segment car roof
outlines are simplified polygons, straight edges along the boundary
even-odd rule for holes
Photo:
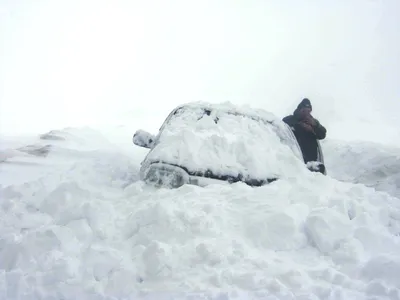
[[[185,108],[190,108],[194,109],[199,108],[207,110],[211,110],[215,111],[222,112],[249,117],[256,120],[262,120],[269,123],[280,122],[281,120],[271,113],[263,109],[258,108],[254,108],[247,105],[243,105],[241,106],[235,105],[230,102],[218,103],[212,103],[201,101],[185,103],[176,107],[172,112],[173,113],[180,109]]]

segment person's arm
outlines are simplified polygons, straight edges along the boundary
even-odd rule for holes
[[[314,131],[317,138],[317,139],[321,140],[325,138],[326,136],[327,131],[325,127],[316,119],[313,120],[315,120]]]
[[[281,120],[291,127],[295,125],[295,121],[293,116],[290,115],[285,117]]]

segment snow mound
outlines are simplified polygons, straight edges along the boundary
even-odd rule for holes
[[[128,153],[122,148],[109,141],[109,139],[98,131],[90,128],[65,128],[67,129],[51,131],[51,138],[42,138],[48,133],[35,137],[12,138],[1,137],[0,157],[4,158],[0,162],[0,179],[1,185],[9,185],[17,183],[24,183],[35,178],[39,178],[48,173],[68,180],[68,174],[72,173],[74,169],[82,170],[83,174],[92,174],[98,172],[103,172],[107,169],[111,169],[113,176],[103,181],[108,184],[114,178],[119,178],[120,174],[137,180],[138,162],[142,159],[142,155],[136,157],[134,153]],[[115,160],[116,164],[109,164],[109,160]]]
[[[34,157],[36,165],[1,164],[0,213],[0,298],[85,299],[206,299],[256,298],[261,299],[366,299],[373,296],[379,299],[399,299],[400,291],[396,273],[400,258],[400,205],[398,199],[360,184],[344,183],[323,175],[309,172],[307,176],[292,176],[255,189],[241,183],[229,185],[210,185],[204,188],[187,185],[175,190],[151,187],[137,180],[136,152],[126,156],[110,144],[108,138],[90,130],[76,130],[73,137],[51,140],[52,149],[46,157]],[[35,170],[36,176],[21,176],[21,170]]]
[[[327,168],[330,170],[330,175],[340,180],[356,183],[361,183],[374,188],[380,191],[385,191],[396,197],[400,198],[400,148],[392,147],[387,146],[370,142],[345,142],[332,140],[328,140],[324,142],[324,148]]]

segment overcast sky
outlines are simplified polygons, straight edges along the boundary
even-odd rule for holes
[[[271,111],[282,117],[291,112],[303,97],[309,97],[314,105],[314,115],[327,125],[334,137],[362,129],[366,138],[370,128],[381,128],[384,124],[398,126],[395,119],[400,108],[400,0],[340,0],[336,1],[320,0],[237,0],[191,1],[187,0],[121,1],[85,1],[71,0],[11,1],[0,0],[0,133],[12,133],[45,130],[51,128],[89,124],[107,120],[107,115],[128,110],[134,118],[136,114],[147,114],[151,111],[162,120],[173,107],[183,102],[198,101],[245,103]],[[397,127],[391,126],[385,133],[388,139],[399,136]]]

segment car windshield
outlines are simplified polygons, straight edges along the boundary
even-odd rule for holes
[[[189,170],[203,172],[210,171],[216,174],[223,174],[231,176],[241,176],[253,178],[280,177],[285,174],[293,173],[293,167],[298,169],[302,162],[298,147],[289,129],[276,118],[263,118],[255,114],[251,115],[234,111],[201,107],[183,107],[176,110],[161,128],[156,146],[149,155],[149,160],[155,160],[183,166]]]

